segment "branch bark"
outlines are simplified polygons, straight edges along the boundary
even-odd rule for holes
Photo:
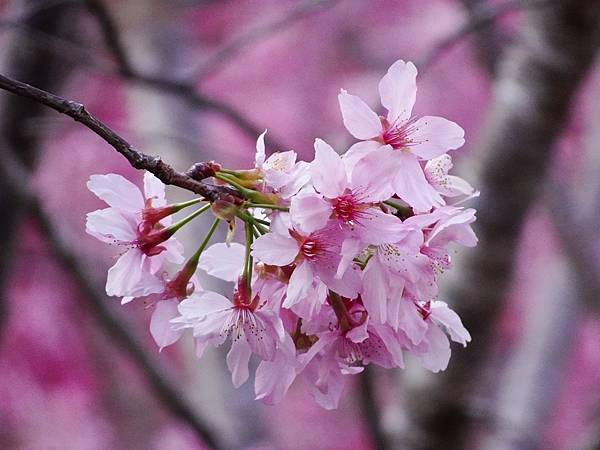
[[[448,371],[433,378],[433,383],[411,393],[407,410],[412,415],[410,429],[416,431],[408,438],[410,449],[464,448],[468,439],[468,428],[477,415],[473,405],[473,393],[476,389],[494,338],[490,333],[509,286],[514,253],[523,220],[542,183],[552,147],[565,121],[570,103],[578,85],[592,63],[597,48],[600,28],[600,5],[597,1],[563,0],[545,8],[528,11],[528,23],[519,41],[504,57],[499,78],[496,85],[493,105],[479,149],[484,158],[481,174],[482,183],[477,226],[480,242],[476,250],[468,252],[461,268],[456,268],[462,277],[448,292],[450,302],[454,304],[472,334],[473,342],[466,350],[454,351]]]
[[[132,167],[149,171],[166,184],[177,186],[197,194],[212,202],[224,194],[239,196],[237,192],[225,187],[211,185],[197,180],[183,173],[177,171],[158,157],[153,157],[140,152],[106,125],[91,115],[82,104],[69,100],[5,76],[0,74],[0,88],[47,106],[81,123],[99,136],[109,144],[119,153],[126,158]]]

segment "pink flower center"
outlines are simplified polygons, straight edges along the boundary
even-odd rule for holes
[[[394,123],[390,124],[385,118],[381,117],[380,118],[384,131],[379,140],[384,144],[389,145],[394,149],[405,149],[416,144],[416,142],[410,137],[417,129],[414,125],[417,119],[416,117],[402,123]]]
[[[300,251],[306,259],[312,260],[316,258],[319,252],[319,245],[318,241],[313,238],[309,237],[302,242],[300,249]]]
[[[334,214],[336,217],[345,222],[350,222],[356,219],[360,209],[358,206],[356,199],[353,194],[344,194],[332,200],[332,206]]]

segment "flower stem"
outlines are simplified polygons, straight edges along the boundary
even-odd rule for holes
[[[246,279],[249,296],[249,298],[252,298],[251,291],[252,272],[253,260],[251,253],[251,248],[253,241],[254,235],[252,231],[253,225],[251,222],[246,222],[245,227],[246,247],[245,260],[244,275]]]
[[[250,223],[262,234],[268,233],[268,229],[263,225],[266,222],[266,224],[270,225],[270,223],[262,220],[254,217],[246,211],[240,210],[238,213],[238,217],[244,221]]]
[[[191,206],[200,202],[205,201],[203,198],[195,198],[185,202],[177,203],[171,205],[176,212],[181,210],[189,206]]]
[[[186,224],[211,207],[210,203],[203,206],[188,216],[171,225],[167,229],[172,233],[174,233],[184,226]]]
[[[229,184],[237,189],[242,194],[247,197],[252,196],[256,191],[251,190],[246,188],[240,184],[229,175],[219,172],[214,175],[214,177]]]
[[[246,206],[250,208],[259,208],[276,210],[285,211],[289,211],[289,207],[279,205],[269,204],[264,204],[250,203],[246,205]]]
[[[195,264],[195,268],[197,266],[199,259],[203,251],[204,251],[216,229],[221,219],[217,218],[215,220],[209,229],[204,239],[198,249],[190,259],[188,263],[192,263]]]

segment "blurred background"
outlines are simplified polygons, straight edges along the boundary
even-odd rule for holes
[[[474,339],[466,349],[456,347],[446,373],[428,374],[410,359],[403,371],[370,369],[347,384],[339,410],[322,411],[298,382],[279,406],[267,406],[253,400],[253,382],[234,390],[220,348],[196,360],[190,338],[158,353],[147,329],[151,311],[136,302],[120,308],[118,300],[103,295],[106,272],[118,250],[100,243],[85,233],[85,213],[104,206],[84,185],[91,174],[115,172],[139,184],[142,176],[100,138],[72,120],[22,98],[0,90],[0,449],[6,449],[513,449],[600,450],[600,150],[600,71],[595,61],[600,35],[600,3],[596,0],[497,1],[473,0],[53,0],[0,0],[0,73],[75,100],[145,153],[158,155],[181,171],[198,161],[213,159],[233,169],[252,166],[256,136],[266,128],[268,151],[293,149],[310,159],[314,137],[324,138],[340,151],[353,142],[342,124],[336,96],[341,87],[378,106],[377,82],[396,59],[413,60],[419,69],[416,114],[444,115],[466,129],[466,147],[454,152],[455,171],[481,190],[475,227],[481,245],[456,254],[454,269],[444,275],[441,299],[454,305]],[[204,234],[201,222],[180,237],[190,251]],[[184,192],[169,189],[170,201],[188,199]],[[228,289],[210,280],[204,281],[215,289]]]

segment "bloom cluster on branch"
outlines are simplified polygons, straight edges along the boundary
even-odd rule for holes
[[[462,147],[464,131],[455,123],[437,116],[411,117],[417,89],[415,65],[399,60],[392,65],[378,85],[385,116],[380,116],[359,98],[341,90],[339,101],[345,127],[358,141],[341,156],[321,138],[314,142],[315,157],[311,162],[297,161],[293,150],[265,156],[264,133],[257,139],[255,167],[248,170],[228,170],[213,162],[196,164],[188,174],[197,179],[231,187],[239,193],[235,196],[224,190],[221,196],[174,223],[171,215],[203,202],[202,197],[167,206],[163,184],[150,173],[145,173],[143,194],[134,184],[115,174],[91,176],[88,187],[110,207],[87,214],[87,232],[106,243],[121,245],[125,250],[108,273],[106,293],[123,298],[123,304],[139,297],[155,307],[149,329],[160,348],[176,342],[185,330],[191,330],[199,358],[208,346],[218,346],[229,340],[231,345],[226,361],[236,388],[249,379],[249,360],[254,354],[260,361],[255,374],[256,398],[271,404],[280,401],[296,377],[304,378],[307,388],[322,407],[336,408],[346,376],[360,373],[370,362],[385,368],[404,367],[404,355],[412,354],[430,371],[445,370],[450,359],[450,340],[466,345],[471,338],[457,314],[438,298],[438,277],[451,266],[449,245],[475,246],[478,241],[470,225],[475,221],[475,210],[458,206],[478,193],[463,179],[449,174],[453,162],[447,152]],[[209,209],[216,219],[193,255],[184,263],[183,247],[173,234],[196,217]],[[203,289],[196,273],[198,269],[234,284],[230,298]],[[230,230],[226,242],[208,245],[220,222],[226,222]],[[244,224],[245,245],[233,241],[236,224]]]

